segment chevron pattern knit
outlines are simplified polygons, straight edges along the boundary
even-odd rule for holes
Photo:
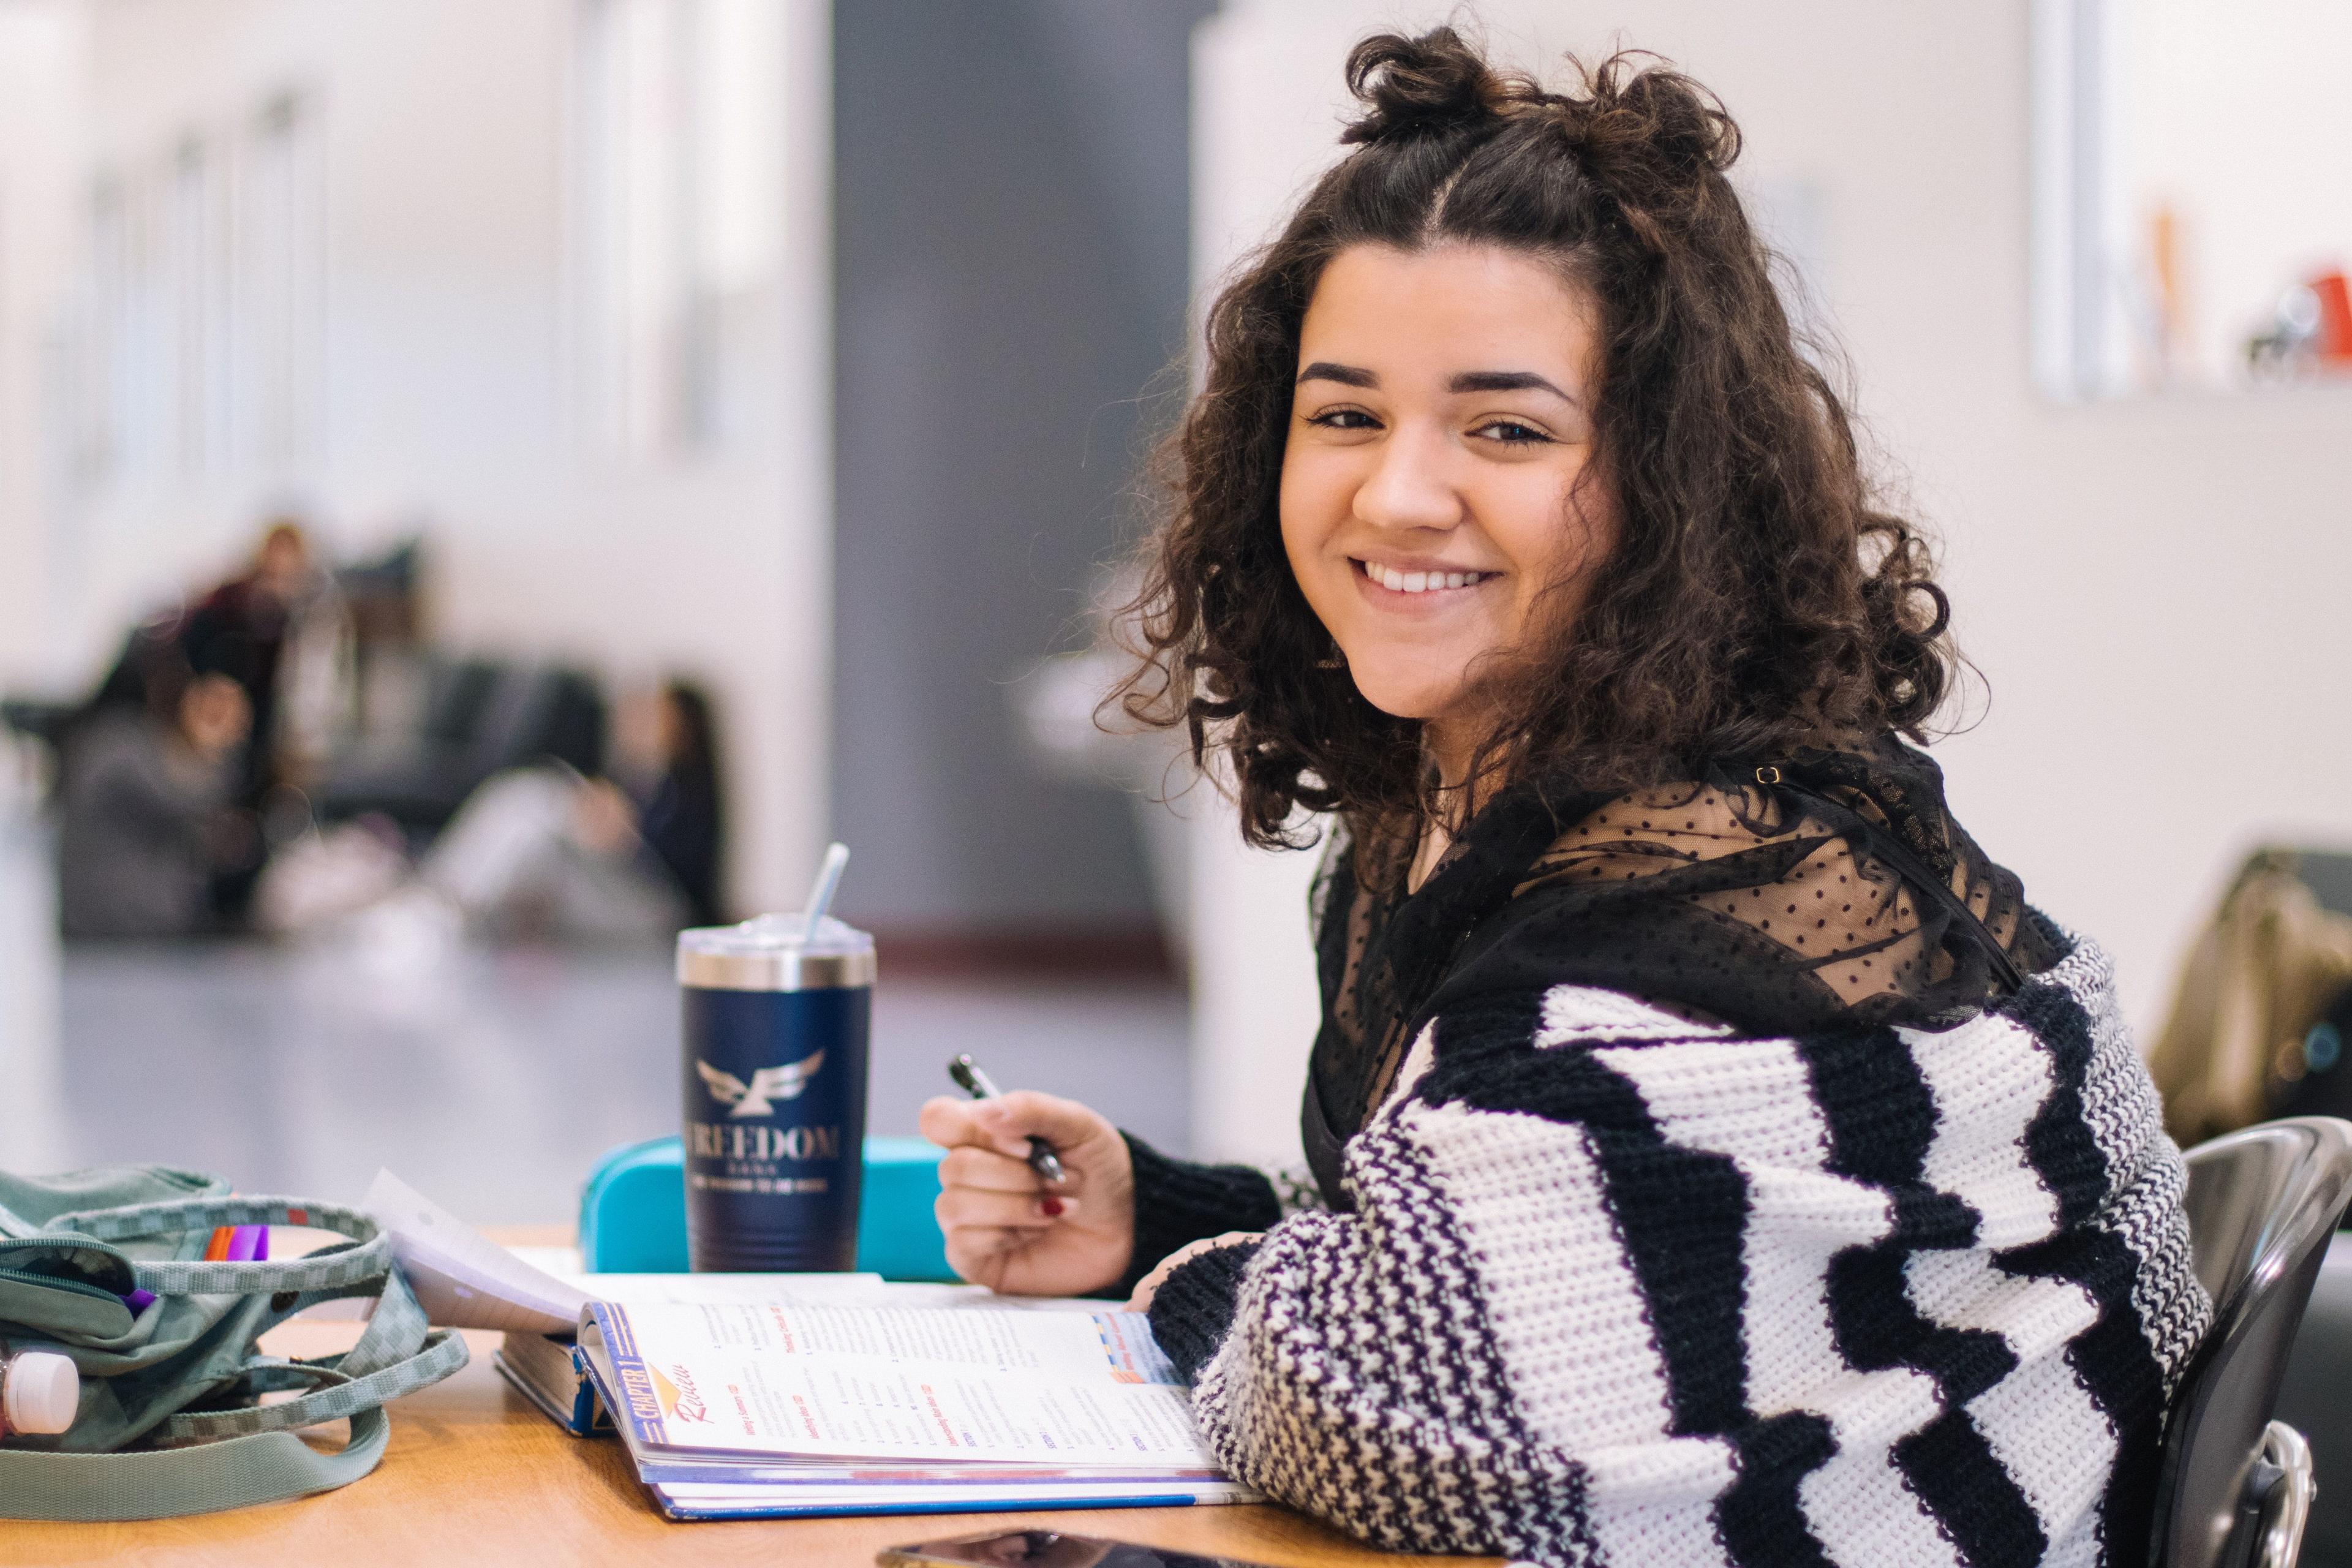
[[[1229,1253],[1177,1269],[1155,1310],[1223,1320],[1194,1394],[1202,1432],[1238,1478],[1389,1547],[1640,1568],[1839,1563],[1855,1568],[2135,1563],[2144,1559],[2164,1404],[2211,1312],[2190,1270],[2181,1162],[2117,1009],[2106,959],[2079,940],[2065,957],[1991,1010],[1945,1032],[1858,1026],[1790,1038],[1745,1037],[1612,993],[1571,986],[1441,1014],[1408,1058],[1395,1091],[1345,1152],[1354,1213],[1302,1212],[1283,1219],[1240,1267]]]

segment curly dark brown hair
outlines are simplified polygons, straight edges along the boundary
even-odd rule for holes
[[[1340,137],[1355,149],[1316,184],[1276,241],[1247,259],[1207,313],[1205,383],[1159,453],[1172,507],[1146,546],[1143,584],[1121,625],[1139,664],[1110,699],[1140,722],[1188,727],[1196,763],[1228,762],[1247,839],[1289,845],[1295,811],[1340,812],[1365,827],[1441,807],[1416,721],[1383,714],[1360,695],[1287,567],[1277,497],[1304,316],[1324,267],[1349,246],[1501,245],[1549,258],[1598,302],[1596,467],[1613,493],[1620,538],[1592,574],[1581,612],[1483,675],[1481,699],[1500,719],[1472,770],[1481,799],[1500,781],[1564,775],[1586,789],[1686,779],[1727,760],[1768,758],[1902,731],[1916,738],[1954,683],[1948,604],[1921,531],[1874,500],[1845,402],[1801,347],[1770,276],[1771,260],[1725,175],[1741,148],[1738,130],[1712,93],[1653,57],[1620,52],[1557,93],[1496,68],[1449,26],[1416,37],[1377,35],[1350,53],[1347,81],[1367,110]]]

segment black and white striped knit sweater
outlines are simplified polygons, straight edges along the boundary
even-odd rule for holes
[[[2071,939],[2064,957],[1975,1018],[1942,1031],[1853,1025],[1774,1039],[1691,1021],[1619,993],[1576,985],[1459,1002],[1421,1031],[1390,1095],[1344,1150],[1351,1212],[1275,1214],[1262,1181],[1224,1222],[1271,1227],[1261,1241],[1197,1257],[1169,1277],[1151,1310],[1164,1344],[1196,1376],[1195,1412],[1208,1441],[1237,1478],[1385,1546],[1505,1553],[1549,1564],[2134,1565],[2144,1557],[2165,1401],[2210,1316],[2189,1266],[2181,1165],[2095,945]],[[1215,1177],[1137,1147],[1139,1213],[1148,1216]]]

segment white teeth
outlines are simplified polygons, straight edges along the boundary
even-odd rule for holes
[[[1442,589],[1462,588],[1476,584],[1493,574],[1475,572],[1402,572],[1367,561],[1363,566],[1368,576],[1391,591],[1405,593],[1421,593]]]

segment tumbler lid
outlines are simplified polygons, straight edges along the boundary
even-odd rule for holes
[[[680,984],[707,989],[757,991],[784,991],[870,985],[877,975],[874,937],[829,917],[821,918],[813,932],[807,931],[801,913],[763,915],[733,926],[685,929],[677,937],[677,975]]]

